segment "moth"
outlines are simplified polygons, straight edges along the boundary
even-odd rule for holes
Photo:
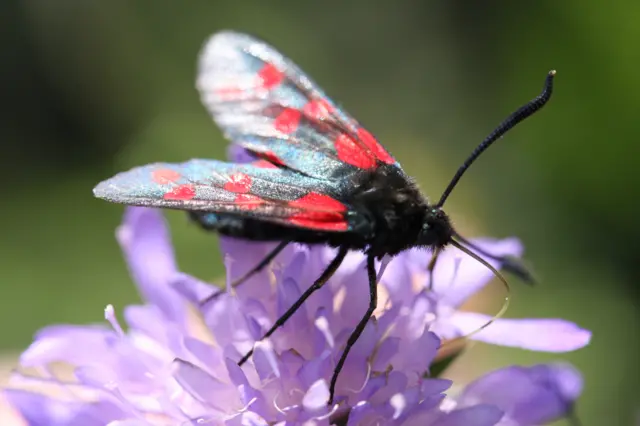
[[[267,338],[289,319],[311,294],[323,286],[337,270],[350,249],[365,252],[370,296],[368,308],[348,339],[331,378],[329,404],[333,403],[336,381],[352,346],[356,342],[376,307],[377,289],[375,262],[414,247],[429,248],[433,254],[431,269],[439,252],[449,245],[457,247],[491,268],[489,264],[471,250],[499,262],[502,267],[525,280],[531,279],[526,269],[514,260],[482,251],[456,232],[442,207],[461,177],[482,152],[517,124],[544,106],[551,97],[555,71],[548,72],[542,93],[507,117],[472,153],[462,165],[436,203],[428,201],[397,161],[374,136],[328,97],[299,67],[268,44],[250,35],[227,31],[214,34],[206,43],[200,57],[197,85],[203,102],[227,138],[251,158],[248,163],[232,163],[208,159],[194,159],[180,164],[154,163],[123,172],[94,187],[94,196],[114,203],[184,210],[202,228],[227,236],[256,241],[280,242],[263,260],[231,285],[236,286],[265,267],[290,243],[323,244],[337,248],[335,257],[317,279],[262,338]],[[250,351],[237,362],[241,365],[252,355]]]

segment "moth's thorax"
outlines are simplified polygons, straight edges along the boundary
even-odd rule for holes
[[[381,256],[387,254],[394,255],[407,248],[419,245],[419,239],[430,208],[428,204],[413,181],[398,168],[389,166],[380,166],[373,172],[362,176],[357,184],[358,188],[350,202],[362,215],[367,216],[367,221],[370,227],[370,235],[367,242],[369,251],[376,256]]]

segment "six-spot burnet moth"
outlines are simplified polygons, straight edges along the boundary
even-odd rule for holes
[[[436,204],[429,203],[400,165],[370,132],[338,106],[306,75],[292,62],[265,42],[241,33],[220,32],[207,41],[200,58],[197,85],[204,103],[229,140],[251,156],[252,162],[240,163],[195,159],[180,164],[154,163],[121,173],[97,185],[93,191],[96,197],[123,204],[187,210],[194,221],[204,228],[228,236],[250,240],[281,242],[257,266],[233,282],[234,287],[263,268],[289,243],[326,244],[337,248],[337,254],[321,275],[265,334],[265,339],[288,320],[312,293],[322,287],[339,267],[350,249],[366,252],[370,295],[368,308],[348,339],[331,378],[329,403],[333,403],[336,381],[351,348],[360,335],[376,307],[377,287],[375,261],[413,247],[431,248],[434,254],[432,266],[440,250],[449,245],[459,248],[497,273],[489,264],[469,249],[500,262],[502,267],[526,280],[530,278],[526,270],[513,260],[484,252],[456,233],[442,207],[461,177],[478,156],[507,131],[545,105],[551,96],[554,71],[548,73],[542,93],[509,116],[477,147],[459,169]],[[252,355],[250,350],[238,363],[242,364]]]

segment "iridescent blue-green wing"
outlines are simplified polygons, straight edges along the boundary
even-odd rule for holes
[[[348,219],[353,220],[359,215],[350,210],[349,206],[337,199],[338,190],[331,182],[302,175],[294,171],[276,167],[263,159],[252,164],[237,164],[211,160],[200,160],[196,159],[181,164],[159,163],[139,167],[120,173],[96,186],[93,191],[96,197],[113,202],[131,205],[178,209],[196,212],[209,212],[247,217],[288,226],[322,231],[345,232],[351,230]]]
[[[306,75],[291,61],[265,42],[245,34],[230,32],[221,32],[213,36],[206,44],[201,54],[197,84],[203,101],[227,137],[234,143],[269,161],[317,178],[335,180],[363,170],[371,170],[382,164],[393,164],[399,167],[394,159],[377,140],[354,119],[340,108]]]

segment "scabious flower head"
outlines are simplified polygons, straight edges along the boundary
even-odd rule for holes
[[[431,328],[441,339],[451,339],[468,335],[470,339],[498,345],[547,352],[566,352],[581,348],[588,344],[591,337],[591,333],[566,320],[558,319],[518,319],[500,318],[493,321],[490,326],[476,333],[476,331],[492,320],[492,316],[473,312],[464,311],[459,308],[472,296],[488,284],[493,277],[492,272],[470,257],[454,248],[448,248],[439,257],[432,276],[426,271],[431,256],[422,249],[410,249],[397,256],[389,265],[382,279],[391,296],[393,302],[405,306],[417,297],[428,300],[431,320]],[[487,252],[500,256],[520,257],[523,251],[521,243],[515,238],[496,240],[483,238],[473,240],[474,244]],[[497,262],[488,260],[496,269],[500,266]]]
[[[320,274],[335,250],[320,246],[311,247],[293,244],[283,251],[271,266],[232,291],[201,307],[198,303],[217,289],[178,270],[166,227],[158,210],[129,208],[117,236],[145,304],[125,308],[126,330],[121,326],[111,305],[104,311],[109,326],[51,326],[39,332],[20,360],[23,370],[15,374],[5,396],[31,425],[107,425],[116,426],[206,424],[219,425],[431,425],[436,426],[535,425],[568,413],[581,388],[580,375],[570,367],[558,365],[503,369],[481,378],[456,395],[446,393],[452,382],[430,376],[430,369],[442,339],[463,335],[475,323],[456,309],[462,301],[490,279],[471,262],[457,260],[455,252],[445,252],[435,274],[433,292],[424,277],[426,252],[407,251],[391,261],[382,281],[378,310],[353,348],[337,381],[335,406],[327,406],[328,383],[347,338],[367,307],[368,293],[363,255],[352,252],[334,277],[307,301],[269,340],[257,340]],[[531,340],[545,337],[543,345],[524,338],[499,338],[487,330],[476,335],[477,339],[535,349],[568,350],[587,344],[588,332],[558,320],[542,322],[497,323],[505,331],[511,326],[532,333]],[[222,239],[228,281],[254,266],[274,245]],[[520,250],[516,241],[484,242],[486,248],[505,253]],[[71,375],[62,376],[50,366],[59,361],[72,366]],[[236,363],[250,348],[256,348],[253,357],[241,368]],[[544,328],[548,334],[560,333],[563,338],[534,334]],[[574,344],[559,343],[571,338]]]

